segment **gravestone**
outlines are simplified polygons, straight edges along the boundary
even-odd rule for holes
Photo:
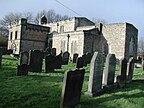
[[[144,59],[142,59],[142,69],[144,72]]]
[[[43,56],[42,52],[38,50],[30,50],[29,57],[28,66],[29,64],[29,71],[34,72],[42,72],[42,68]]]
[[[20,52],[20,65],[24,64],[28,64],[29,54],[28,52],[24,51],[22,52]]]
[[[103,85],[112,85],[114,82],[115,74],[116,62],[116,58],[114,54],[108,54],[107,56],[105,65],[103,73]]]
[[[45,72],[53,72],[55,68],[55,62],[56,64],[55,57],[54,55],[49,55],[45,57]]]
[[[76,68],[83,68],[83,63],[84,61],[82,57],[78,57],[76,61]]]
[[[51,51],[51,55],[57,56],[56,55],[56,48],[52,48]]]
[[[88,90],[86,93],[86,95],[90,96],[94,96],[98,95],[103,92],[102,89],[102,83],[103,71],[105,59],[105,56],[101,53],[95,52],[92,58],[90,65],[90,73],[89,77]]]
[[[19,65],[18,64],[17,69],[16,75],[19,76],[24,75],[28,75],[28,69],[29,69],[27,64],[21,64],[23,65]]]
[[[120,60],[120,75],[117,76],[117,83],[118,83],[120,87],[124,87],[126,82],[127,66],[127,62],[126,58],[124,58]]]
[[[44,59],[45,57],[46,56],[48,55],[51,54],[51,48],[46,48],[44,52]]]
[[[70,57],[69,51],[68,53],[67,51],[63,53],[62,60],[63,64],[62,62],[63,65],[67,65],[69,61],[69,55]]]
[[[84,54],[82,55],[83,61],[83,65],[86,66],[87,66],[86,54]]]
[[[76,52],[73,56],[73,63],[76,63],[77,57],[78,59],[78,54]]]
[[[133,57],[131,57],[128,62],[128,66],[127,75],[127,81],[130,82],[132,81],[133,74],[134,68],[134,61]]]
[[[86,63],[89,64],[90,63],[92,58],[92,54],[88,52],[86,54]]]
[[[60,107],[63,108],[74,108],[74,106],[78,104],[80,101],[81,92],[84,79],[84,77],[85,69],[75,69],[77,70],[73,70],[66,72],[65,71],[63,82],[63,86],[61,96],[61,100]]]
[[[122,78],[122,80],[126,80],[127,67],[127,62],[126,58],[124,58],[120,61],[121,63],[120,62],[121,67],[120,70],[120,74]]]
[[[89,64],[92,58],[92,54],[88,52],[86,53],[83,55],[82,55],[84,62],[84,66],[88,66],[86,65]]]
[[[62,57],[60,53],[59,55],[55,56],[54,65],[55,63],[54,68],[55,69],[61,69],[62,63]]]
[[[2,61],[2,52],[0,50],[0,67],[1,69]]]

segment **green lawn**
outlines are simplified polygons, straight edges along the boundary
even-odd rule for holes
[[[64,72],[69,69],[74,69],[75,65],[71,63],[70,62],[68,66],[63,66],[62,69],[58,69],[53,73],[44,73],[46,72],[38,73],[31,73],[30,72],[28,76],[16,76],[16,67],[18,63],[17,59],[6,55],[7,56],[3,56],[2,64],[2,68],[0,70],[0,108],[59,108],[61,94],[63,78]],[[81,98],[81,103],[75,108],[144,108],[144,73],[142,76],[142,69],[140,68],[135,68],[134,76],[133,78],[133,82],[128,84],[127,84],[125,88],[120,88],[106,93],[100,96],[94,97],[88,97],[83,94],[87,91],[87,90],[89,71],[89,64],[88,66],[84,68],[86,69],[85,80],[83,86]]]

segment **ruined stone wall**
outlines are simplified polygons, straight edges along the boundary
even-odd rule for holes
[[[44,27],[30,24],[26,24],[28,25],[23,25],[22,28],[21,44],[21,51],[26,51],[35,49],[40,50],[44,50],[45,48],[45,44],[48,31],[49,33],[49,29],[48,27]]]
[[[49,28],[47,27],[31,24],[27,23],[27,20],[25,19],[21,19],[19,23],[19,24],[14,25],[10,30],[9,28],[9,32],[8,49],[16,50],[12,53],[17,54],[19,54],[21,50],[22,51],[28,51],[34,49],[36,49],[43,50],[45,47],[46,38],[49,31]],[[17,39],[15,36],[15,31],[17,31]],[[11,32],[12,34],[12,40],[11,37]]]
[[[109,53],[111,53],[115,54],[117,59],[122,59],[120,58],[126,57],[126,59],[128,59],[130,55],[129,56],[129,51],[131,38],[133,38],[132,40],[134,41],[133,52],[134,52],[133,56],[135,57],[137,52],[137,45],[138,31],[132,24],[126,23],[117,23],[113,24],[107,24],[103,25],[102,32],[103,35],[107,41],[109,49]]]
[[[61,32],[65,32],[74,31],[75,27],[75,19],[74,18],[70,18],[70,19],[56,22],[47,24],[48,25],[44,25],[49,27],[52,29],[50,30],[51,32],[55,31],[59,33]],[[65,31],[61,31],[63,25],[64,28],[62,29]]]
[[[11,28],[9,30],[8,45],[7,47],[8,51],[10,49],[14,50],[15,55],[16,54],[19,54],[20,48],[20,43],[21,35],[20,37],[21,33],[21,25],[16,25]],[[17,31],[17,35],[16,37],[16,33]]]
[[[105,38],[101,35],[98,34],[98,32],[97,30],[94,31],[97,31],[97,32],[93,33],[89,31],[87,32],[85,32],[84,37],[84,53],[88,52],[93,53],[96,51],[96,52],[100,52],[106,54],[108,53],[107,40],[105,40]]]
[[[78,28],[77,27],[87,26],[91,26],[95,24],[94,23],[88,19],[83,17],[73,17],[75,18],[70,18],[66,20],[60,21],[54,23],[50,23],[44,26],[52,27],[51,28],[51,32],[54,31],[59,32],[57,33],[63,32],[67,32],[74,31]],[[63,25],[63,29],[62,31],[62,27]]]
[[[125,44],[126,38],[125,40],[126,36],[125,38],[126,34],[126,23],[118,23],[114,24],[107,24],[103,25],[102,32],[102,34],[105,38],[107,40],[108,46],[109,51],[108,52],[116,55],[116,58],[119,59],[123,58],[125,53]]]
[[[126,44],[125,53],[125,58],[126,56],[128,60],[130,56],[133,56],[136,60],[137,54],[138,40],[138,29],[136,28],[131,24],[126,23],[126,41],[125,46]],[[131,44],[132,42],[132,46]],[[130,51],[131,50],[133,51]]]
[[[78,53],[80,57],[83,53],[83,49],[84,39],[84,32],[82,31],[78,31],[74,32],[70,32],[57,34],[53,34],[53,45],[52,45],[54,49],[55,47],[58,55],[60,53],[62,49],[61,50],[62,45],[61,47],[62,41],[64,42],[65,40],[65,45],[64,48],[65,46],[65,51],[67,51],[67,49],[68,37],[67,37],[69,33],[70,37],[69,40],[69,44],[68,53],[69,51],[71,58],[73,55],[73,53]],[[72,43],[75,42],[76,42],[76,51],[72,53]]]

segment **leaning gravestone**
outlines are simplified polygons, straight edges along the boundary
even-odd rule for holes
[[[45,72],[53,72],[55,68],[55,62],[56,64],[55,57],[54,55],[49,55],[45,57]]]
[[[76,68],[83,68],[83,65],[84,61],[82,57],[78,57],[76,61]]]
[[[88,52],[86,54],[86,63],[89,64],[92,58],[92,54]]]
[[[126,80],[127,67],[127,62],[126,58],[123,58],[121,61],[120,66],[121,64],[120,73],[120,74],[122,78],[122,80]]]
[[[131,57],[128,62],[128,67],[127,74],[127,78],[128,82],[131,82],[132,80],[134,68],[134,61],[133,57]]]
[[[42,72],[42,67],[43,55],[41,51],[37,50],[32,50],[34,51],[30,50],[29,57],[28,66],[29,64],[29,71],[36,72]]]
[[[117,76],[117,83],[118,83],[120,87],[124,87],[126,82],[127,66],[127,62],[126,58],[122,58],[124,59],[121,59],[120,64],[120,75]]]
[[[24,64],[28,64],[29,54],[28,52],[24,51],[22,52],[20,52],[20,65]]]
[[[55,56],[54,64],[54,68],[57,69],[61,69],[62,63],[62,57],[60,53],[59,55]]]
[[[76,52],[73,56],[73,63],[76,63],[77,57],[78,59],[78,54]]]
[[[2,59],[2,52],[0,50],[0,67],[1,69]]]
[[[16,75],[19,76],[24,75],[28,75],[28,65],[26,64],[21,64],[23,65],[19,65],[17,66],[17,70]]]
[[[51,55],[57,56],[56,55],[56,48],[52,48],[51,51]]]
[[[114,84],[115,72],[116,62],[116,58],[114,54],[108,54],[107,56],[105,65],[103,73],[103,85],[105,86],[106,85],[110,85]]]
[[[102,89],[102,81],[103,71],[105,59],[104,55],[101,53],[95,52],[92,58],[90,65],[90,73],[89,77],[88,90],[86,93],[86,95],[90,96],[94,96],[99,95],[102,91],[101,87]]]
[[[77,70],[73,70],[66,72],[65,73],[63,82],[63,86],[61,96],[61,100],[60,107],[63,108],[74,108],[75,104],[76,106],[80,101],[81,92],[84,79],[84,77],[85,69],[75,69]]]
[[[63,64],[62,62],[63,65],[67,65],[69,61],[69,55],[70,57],[69,51],[68,53],[67,51],[63,53],[62,60]]]

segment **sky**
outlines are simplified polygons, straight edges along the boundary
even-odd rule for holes
[[[71,17],[86,17],[90,19],[93,18],[102,19],[106,21],[108,23],[112,23],[127,22],[132,24],[139,30],[138,34],[139,38],[144,37],[144,0],[0,0],[0,19],[1,19],[6,15],[7,15],[11,12],[31,12],[34,14],[35,14],[43,10],[48,10],[52,9],[55,10],[56,13],[63,15],[67,15]],[[59,4],[62,3],[63,5]],[[66,7],[62,6],[65,5]]]

